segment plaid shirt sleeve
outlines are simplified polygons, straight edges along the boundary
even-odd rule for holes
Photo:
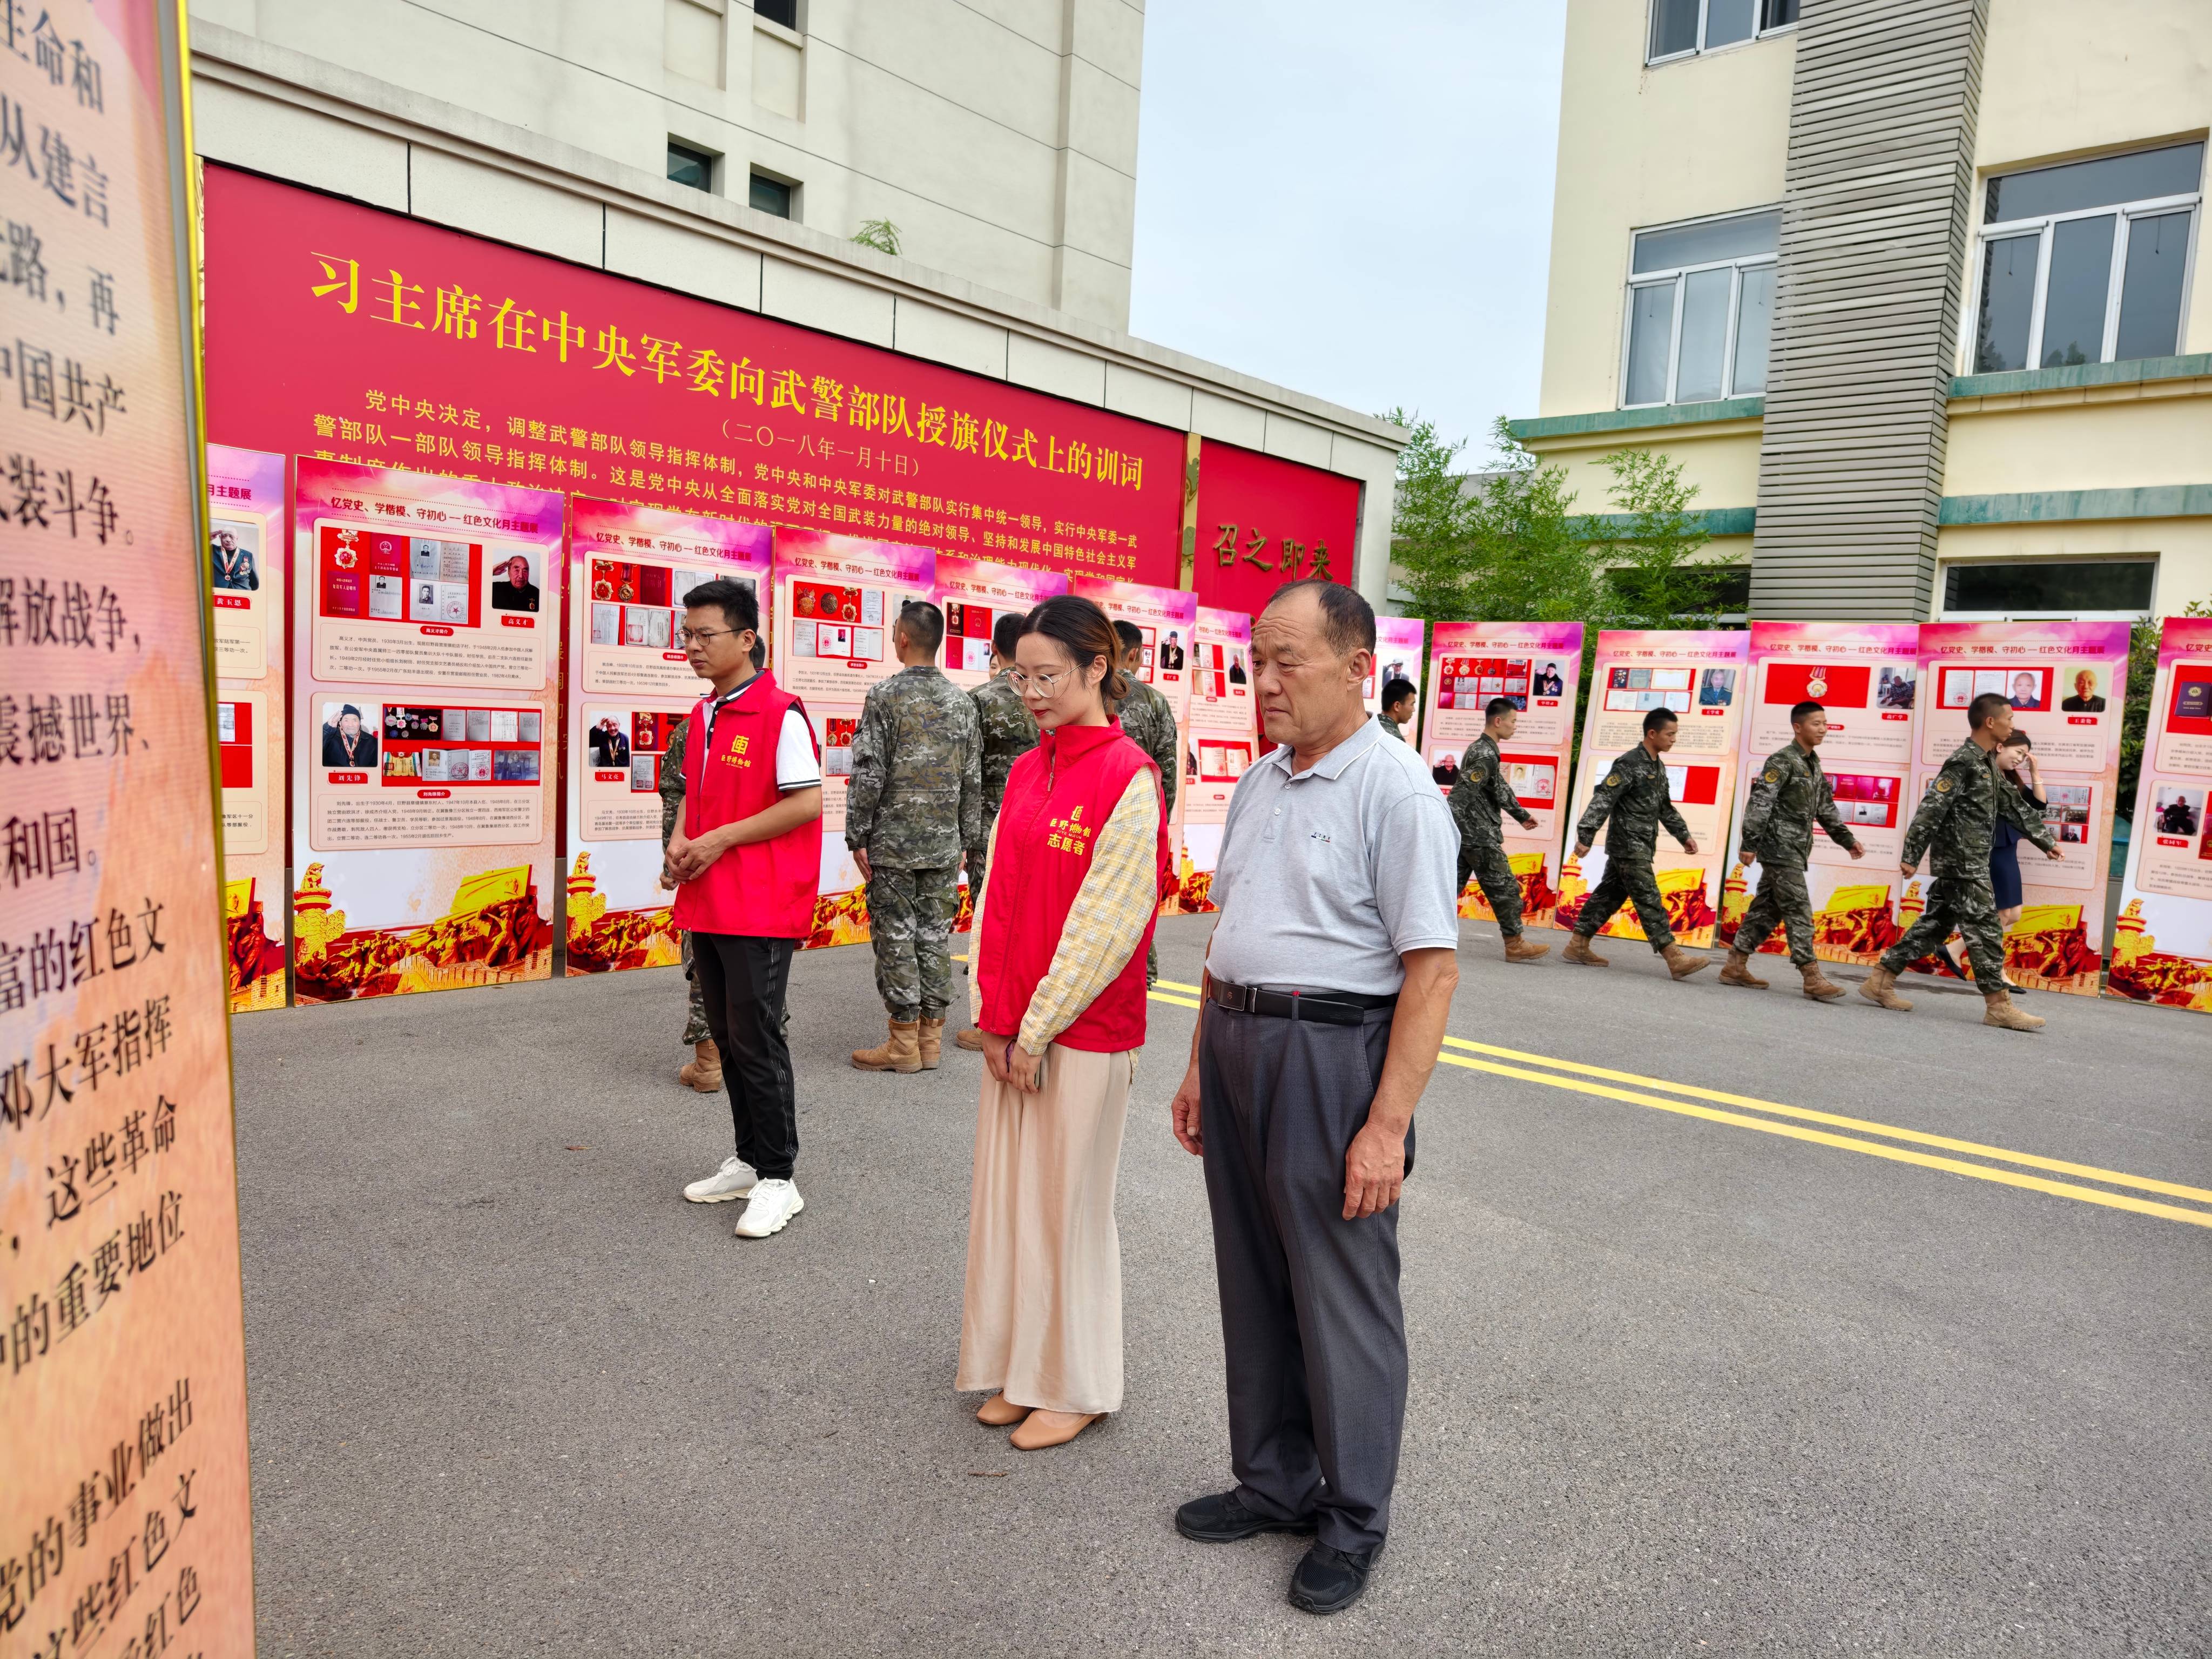
[[[1158,789],[1148,769],[1133,776],[1097,837],[1088,872],[1068,912],[1049,969],[1033,994],[1018,1038],[1024,1051],[1041,1055],[1127,965],[1158,902],[1157,848],[1161,811]]]

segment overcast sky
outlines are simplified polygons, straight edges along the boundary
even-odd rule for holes
[[[1131,329],[1138,336],[1365,412],[1401,405],[1432,417],[1447,438],[1471,437],[1468,461],[1479,461],[1492,417],[1536,413],[1565,0],[1152,0],[1146,6]]]

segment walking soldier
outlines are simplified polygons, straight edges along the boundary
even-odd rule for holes
[[[1610,964],[1590,950],[1590,940],[1624,902],[1632,902],[1648,940],[1676,980],[1684,979],[1711,965],[1707,958],[1692,957],[1676,944],[1652,867],[1660,824],[1692,855],[1698,852],[1696,841],[1672,802],[1662,755],[1671,749],[1679,733],[1679,720],[1672,711],[1656,708],[1644,715],[1643,743],[1618,758],[1595,790],[1577,827],[1576,857],[1587,857],[1600,827],[1610,817],[1604,877],[1582,905],[1562,959],[1599,968]]]
[[[1793,742],[1768,758],[1750,789],[1741,838],[1741,864],[1762,863],[1765,867],[1759,890],[1741,923],[1719,978],[1723,983],[1764,989],[1767,983],[1749,973],[1749,961],[1778,923],[1785,926],[1790,960],[1801,973],[1805,996],[1821,1002],[1840,999],[1845,991],[1823,975],[1814,951],[1814,927],[1807,872],[1815,823],[1856,860],[1865,854],[1844,823],[1815,750],[1828,731],[1825,709],[1818,702],[1804,701],[1792,708]]]
[[[1510,963],[1535,961],[1548,953],[1549,946],[1529,944],[1522,938],[1522,893],[1502,845],[1500,813],[1510,813],[1525,829],[1534,830],[1537,820],[1521,805],[1504,775],[1498,744],[1510,741],[1517,724],[1518,708],[1503,696],[1492,699],[1486,708],[1486,729],[1462,755],[1457,780],[1449,795],[1449,805],[1461,837],[1456,892],[1463,893],[1471,872],[1476,878],[1499,926],[1505,959]]]

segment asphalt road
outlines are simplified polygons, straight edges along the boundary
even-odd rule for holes
[[[688,1206],[678,1194],[729,1150],[726,1107],[675,1084],[684,990],[674,971],[257,1015],[234,1022],[261,1645],[264,1656],[1251,1653],[2094,1655],[2212,1653],[2212,1019],[2048,994],[2029,1000],[2051,1025],[2036,1037],[1984,1030],[1975,997],[1929,987],[1912,1016],[1667,979],[1642,946],[1611,945],[1612,969],[1504,966],[1488,927],[1468,923],[1453,1035],[1474,1044],[1437,1069],[1402,1219],[1413,1389],[1391,1544],[1367,1598],[1335,1620],[1298,1614],[1283,1596],[1302,1540],[1206,1547],[1172,1533],[1175,1504],[1228,1484],[1220,1346],[1201,1175],[1166,1127],[1194,1015],[1159,1000],[1134,1097],[1120,1187],[1129,1382],[1126,1410],[1061,1450],[1014,1453],[953,1390],[978,1056],[910,1079],[853,1073],[844,1053],[882,1034],[865,948],[804,956],[793,976],[805,1212],[773,1241],[733,1240],[736,1206]],[[1208,923],[1163,924],[1163,973],[1194,982]]]

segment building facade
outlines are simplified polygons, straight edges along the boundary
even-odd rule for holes
[[[1685,465],[1719,562],[1747,570],[1752,616],[1904,620],[2148,616],[2212,598],[2212,264],[2201,256],[2206,135],[2212,124],[2212,10],[2191,0],[2136,0],[2087,9],[2064,0],[1570,0],[1540,412],[1513,424],[1522,442],[1569,471],[1583,508],[1604,509],[1607,454],[1627,447],[1662,450]]]

